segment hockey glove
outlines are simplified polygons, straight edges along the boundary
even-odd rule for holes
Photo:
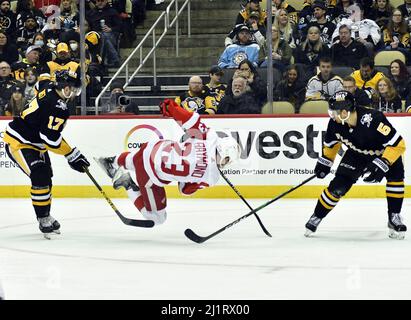
[[[376,183],[381,182],[385,175],[389,170],[389,163],[384,159],[380,158],[376,158],[369,164],[368,165],[364,170],[363,176],[365,176],[366,177],[362,180],[365,182],[370,183]]]
[[[89,167],[91,165],[90,164],[86,158],[81,153],[77,148],[73,148],[73,149],[70,153],[65,156],[71,168],[79,172],[85,172],[85,167]]]
[[[173,108],[178,107],[178,104],[174,101],[170,99],[165,99],[164,101],[160,103],[160,105],[161,111],[163,115],[168,117],[172,117],[170,110]]]
[[[316,173],[317,178],[323,179],[324,178],[330,173],[333,162],[323,157],[319,157],[315,168],[314,171],[315,175]]]

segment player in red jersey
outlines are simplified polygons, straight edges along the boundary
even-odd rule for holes
[[[114,189],[122,187],[126,189],[129,197],[145,218],[154,221],[156,225],[163,223],[166,219],[166,194],[163,187],[174,181],[178,182],[179,190],[183,195],[190,195],[200,189],[211,186],[216,184],[219,178],[219,172],[218,168],[222,168],[239,159],[240,155],[240,148],[236,140],[231,137],[219,138],[216,132],[202,123],[199,114],[187,111],[173,101],[167,99],[161,104],[163,115],[174,118],[185,132],[184,141],[180,142],[169,140],[157,140],[144,143],[138,151],[130,152],[124,152],[116,156],[95,159],[112,180]],[[132,171],[133,178],[131,178],[130,173],[123,170]]]

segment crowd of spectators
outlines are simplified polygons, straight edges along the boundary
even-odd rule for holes
[[[209,114],[232,113],[260,113],[267,101],[267,84],[262,75],[268,67],[273,68],[283,77],[274,82],[273,95],[275,101],[288,101],[292,103],[297,114],[304,102],[310,100],[326,100],[336,91],[348,88],[355,94],[360,104],[389,112],[401,112],[411,105],[411,85],[408,69],[411,64],[411,0],[406,0],[397,8],[393,8],[389,0],[304,0],[303,10],[298,11],[284,0],[273,0],[271,52],[268,52],[266,37],[267,15],[259,0],[244,0],[243,7],[233,19],[233,26],[222,41],[226,46],[219,59],[209,70],[210,81],[206,85],[199,76],[190,77],[189,90],[175,98],[183,107],[196,112]],[[85,0],[86,13],[85,30],[79,30],[79,0],[0,0],[0,115],[13,115],[12,106],[16,107],[29,100],[36,94],[35,83],[40,80],[48,79],[52,81],[56,71],[64,69],[80,72],[80,33],[84,33],[86,41],[86,75],[88,104],[102,90],[100,80],[109,67],[118,67],[122,61],[119,52],[122,42],[128,47],[135,38],[135,28],[145,20],[145,10],[164,0]],[[381,51],[395,51],[403,54],[403,59],[395,59],[385,71],[375,67],[374,56]],[[119,99],[118,92],[111,91],[114,100],[111,112],[122,112],[126,109],[138,113],[137,106],[125,107],[126,98]],[[223,75],[227,69],[235,70],[232,76],[223,83]],[[350,68],[349,74],[340,74],[337,68]],[[75,114],[77,101],[69,109]],[[272,67],[267,64],[269,55],[272,59]]]
[[[120,66],[121,60],[119,50],[120,46],[130,46],[136,37],[135,28],[144,21],[146,10],[165,0],[85,0],[86,18],[84,30],[80,30],[80,21],[79,12],[80,0],[0,0],[0,115],[16,115],[36,93],[36,82],[43,80],[53,81],[55,72],[66,69],[76,72],[80,72],[80,33],[85,34],[87,98],[90,106],[90,97],[94,97],[99,94],[102,88],[100,81],[101,77],[106,74],[108,68]],[[77,100],[70,106],[70,112],[76,115]],[[126,109],[138,114],[137,109],[132,105]],[[114,106],[112,110],[122,112],[125,108],[120,109]]]
[[[273,0],[272,15],[272,52],[268,52],[266,42],[267,13],[261,5],[260,0],[247,0],[236,18],[233,28],[225,39],[225,48],[216,64],[223,72],[227,69],[237,69],[228,81],[224,97],[217,101],[212,113],[260,113],[266,101],[266,85],[258,74],[264,72],[268,66],[268,54],[272,57],[272,67],[283,75],[283,79],[274,83],[273,96],[275,101],[290,101],[293,105],[297,114],[302,104],[309,100],[327,100],[337,91],[345,89],[354,92],[359,104],[387,112],[401,112],[411,106],[411,84],[407,67],[411,65],[411,46],[410,42],[411,20],[411,0],[406,0],[397,8],[393,8],[389,0],[304,0],[303,9],[299,12],[284,0]],[[374,58],[380,51],[394,51],[403,53],[403,59],[395,59],[386,70],[381,71],[375,67]],[[244,60],[249,68],[254,80],[250,80],[247,75],[241,72]],[[343,68],[347,74],[340,74],[334,71]],[[204,87],[204,97],[211,93]],[[208,109],[204,107],[194,109],[198,112]],[[246,81],[233,81],[241,77]]]

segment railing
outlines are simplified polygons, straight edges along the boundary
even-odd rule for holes
[[[121,72],[125,69],[125,74],[126,82],[123,88],[125,89],[130,83],[141,69],[149,58],[153,55],[153,82],[154,86],[157,86],[157,76],[156,53],[156,48],[159,46],[160,42],[170,29],[175,25],[176,47],[176,55],[178,58],[179,52],[179,22],[178,20],[184,9],[187,7],[187,16],[188,37],[191,37],[191,0],[186,0],[179,8],[179,0],[173,0],[161,14],[134,50],[124,62],[102,90],[95,100],[95,113],[98,114],[98,108],[100,100],[103,95],[110,86],[113,81],[119,76]],[[140,63],[130,77],[129,75],[129,62],[138,52]],[[143,58],[143,46],[150,36],[152,34],[152,45],[150,50]],[[164,21],[163,31],[159,37],[156,37],[156,28]],[[171,16],[171,12],[175,13],[174,17],[170,22]]]

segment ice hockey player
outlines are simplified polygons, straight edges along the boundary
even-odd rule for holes
[[[333,95],[329,102],[329,114],[331,118],[329,122],[325,138],[322,155],[318,160],[315,170],[316,176],[322,179],[329,174],[334,160],[342,143],[349,148],[343,156],[333,179],[320,196],[312,216],[306,224],[306,237],[315,232],[322,219],[336,206],[338,202],[350,189],[353,184],[362,176],[365,183],[379,183],[385,176],[386,180],[386,193],[388,208],[388,220],[389,238],[404,239],[405,233],[407,229],[402,220],[401,211],[404,195],[404,167],[402,156],[405,151],[405,141],[388,120],[382,112],[366,108],[356,105],[354,97],[348,91],[339,91]]]
[[[174,181],[178,182],[179,191],[184,195],[190,195],[200,189],[211,186],[216,184],[219,178],[219,172],[218,167],[223,168],[238,160],[240,155],[240,147],[234,138],[230,137],[219,138],[215,131],[207,127],[202,123],[198,113],[189,112],[172,100],[167,100],[161,103],[162,112],[164,116],[172,117],[179,124],[185,132],[183,142],[179,142],[168,140],[158,140],[144,143],[138,151],[122,153],[114,157],[101,158],[95,159],[112,180],[114,189],[122,187],[126,189],[129,197],[137,208],[146,219],[154,221],[156,225],[164,223],[166,219],[166,194],[163,187]],[[136,185],[128,172],[123,169],[130,170],[137,183]]]
[[[90,164],[77,148],[72,148],[65,140],[61,134],[69,117],[67,103],[78,95],[81,87],[80,75],[67,70],[56,71],[56,82],[39,83],[40,91],[21,114],[8,124],[4,136],[7,154],[31,180],[31,199],[39,225],[40,230],[48,240],[52,233],[60,233],[60,224],[50,214],[52,191],[52,169],[48,151],[60,154],[65,156],[71,168],[80,172],[84,172],[84,167],[88,167]]]

